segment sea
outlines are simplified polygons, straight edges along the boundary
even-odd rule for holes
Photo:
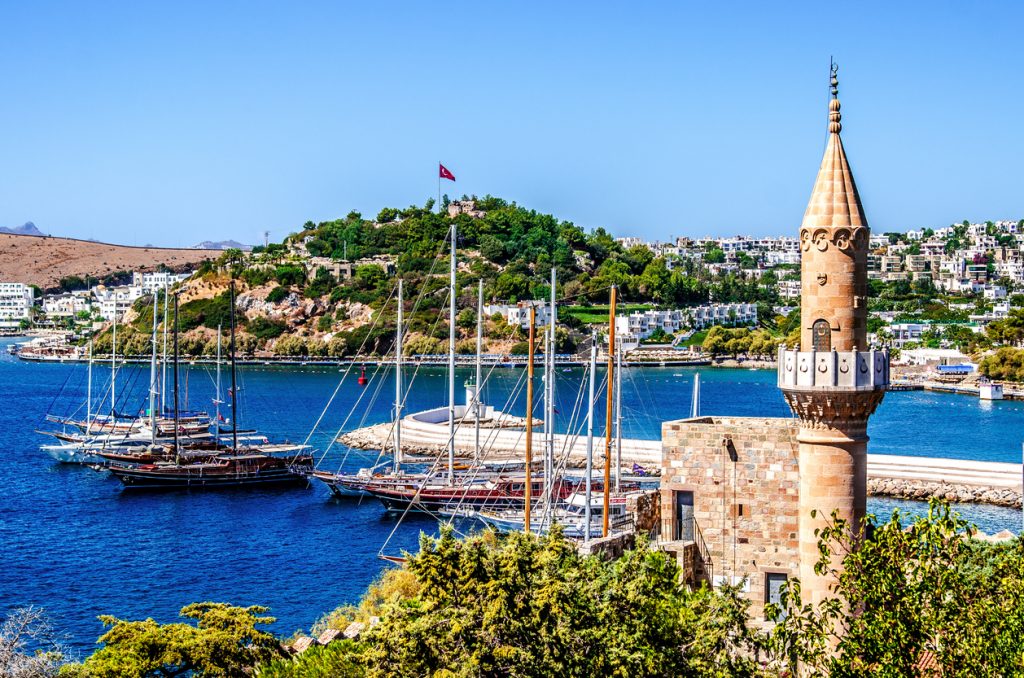
[[[379,557],[416,550],[421,535],[437,534],[437,520],[413,514],[398,519],[373,500],[337,500],[319,483],[308,489],[152,493],[123,491],[119,482],[101,471],[55,463],[40,450],[47,414],[85,416],[88,370],[83,364],[27,363],[8,355],[6,338],[0,344],[0,616],[29,605],[42,607],[74,655],[88,655],[104,630],[98,615],[172,622],[182,606],[202,600],[268,606],[277,620],[270,629],[283,636],[312,626],[319,617],[341,605],[355,602],[389,563]],[[395,375],[388,367],[366,367],[367,385],[357,385],[360,368],[330,366],[245,366],[237,368],[238,426],[257,429],[273,440],[309,443],[321,468],[355,470],[388,461],[374,452],[354,451],[332,442],[340,432],[392,419]],[[1024,402],[989,402],[966,396],[920,392],[889,392],[869,425],[869,452],[1019,463],[1024,422]],[[699,373],[701,415],[791,417],[775,383],[775,372],[760,370],[660,367],[626,368],[622,384],[623,436],[658,439],[662,422],[690,416],[694,376]],[[585,371],[578,368],[559,368],[555,375],[556,428],[564,433],[583,431]],[[504,411],[523,413],[525,370],[484,367],[483,401]],[[407,412],[445,406],[447,395],[447,373],[439,367],[407,368]],[[215,411],[216,369],[209,365],[183,365],[179,374],[180,407]],[[149,365],[129,365],[117,370],[117,410],[127,414],[146,410],[149,387]],[[1020,529],[1020,510],[961,504],[957,509],[986,532]],[[97,364],[92,371],[93,409],[109,413],[110,367]],[[871,498],[868,511],[886,518],[894,509],[915,515],[927,507],[922,503]],[[474,370],[459,368],[457,398]],[[597,403],[596,428],[603,435],[603,400]],[[223,370],[221,400],[228,400],[229,374]],[[230,408],[222,403],[220,412],[230,421]]]

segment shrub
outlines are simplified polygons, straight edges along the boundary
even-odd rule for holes
[[[262,316],[260,316],[249,322],[247,330],[250,334],[258,339],[270,339],[279,337],[287,329],[287,325],[283,321],[275,320]]]
[[[265,301],[276,304],[286,299],[289,295],[289,291],[284,287],[279,285],[273,288],[268,294]]]

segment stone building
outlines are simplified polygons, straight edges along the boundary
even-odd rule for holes
[[[827,595],[830,580],[813,573],[819,554],[815,532],[834,511],[857,526],[866,513],[867,478],[866,474],[867,420],[881,401],[889,380],[888,353],[869,349],[866,336],[869,229],[842,142],[837,82],[833,75],[827,148],[800,228],[801,258],[801,346],[779,349],[778,384],[796,419],[706,417],[663,424],[662,498],[662,538],[679,556],[690,579],[744,584],[756,622],[763,603],[777,600],[780,585],[788,578],[800,578],[804,602],[817,602]]]

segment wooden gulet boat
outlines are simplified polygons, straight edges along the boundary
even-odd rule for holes
[[[124,484],[125,489],[202,489],[281,486],[307,486],[313,463],[312,456],[305,445],[240,445],[238,434],[237,380],[235,354],[235,290],[233,282],[230,289],[231,319],[230,352],[231,378],[231,444],[211,455],[196,459],[183,450],[176,427],[173,446],[174,456],[171,460],[139,464],[116,462],[109,464],[109,471]],[[179,413],[178,368],[178,298],[175,294],[174,307],[175,326],[174,337],[174,409],[176,422]]]

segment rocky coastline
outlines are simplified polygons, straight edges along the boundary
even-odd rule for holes
[[[951,502],[988,504],[1019,509],[1022,505],[1022,492],[1010,488],[963,484],[912,479],[882,478],[869,478],[867,487],[869,496],[877,496],[920,501],[926,501],[932,498],[944,499]]]

